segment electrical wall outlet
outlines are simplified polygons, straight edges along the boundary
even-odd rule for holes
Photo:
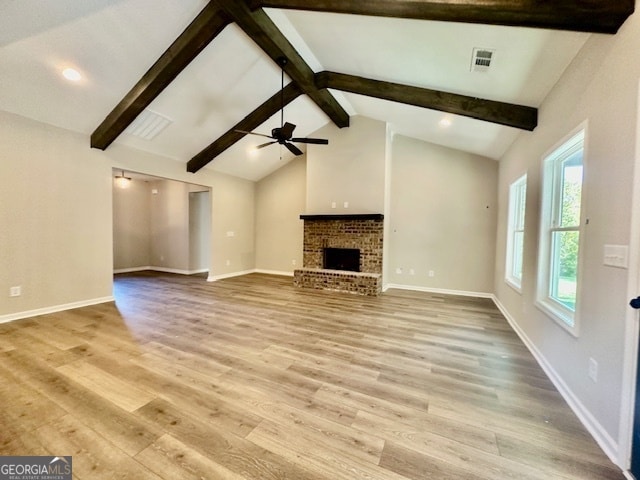
[[[231,262],[228,258],[226,261],[226,266],[230,266],[231,264]]]
[[[428,276],[430,277],[434,277],[435,275],[435,274],[434,270],[429,270],[428,272]]]
[[[9,296],[12,297],[17,297],[21,295],[21,286],[12,286],[14,287],[10,287]]]

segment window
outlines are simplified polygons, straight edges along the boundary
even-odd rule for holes
[[[581,225],[581,207],[583,175],[584,129],[571,138],[545,158],[544,163],[542,218],[540,246],[540,266],[538,292],[538,304],[564,327],[576,335],[576,307],[578,300],[579,260]]]
[[[507,249],[505,280],[519,290],[521,289],[523,262],[523,249],[525,218],[526,192],[526,187],[527,177],[525,175],[520,178],[511,184],[509,191],[509,209],[508,226]]]

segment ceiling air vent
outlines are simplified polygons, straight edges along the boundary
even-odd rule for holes
[[[491,65],[495,55],[495,50],[488,49],[482,48],[474,48],[472,53],[471,70],[473,72],[487,72]]]
[[[174,122],[172,120],[165,116],[147,109],[144,109],[138,116],[127,128],[125,132],[134,136],[147,140],[151,140],[154,138],[169,125]]]

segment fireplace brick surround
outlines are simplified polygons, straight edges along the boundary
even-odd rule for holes
[[[383,243],[383,214],[353,214],[351,215],[300,215],[304,222],[303,267],[294,271],[294,286],[301,287],[332,290],[372,296],[380,295],[382,291]],[[323,256],[325,248],[360,248],[360,272],[323,269]]]

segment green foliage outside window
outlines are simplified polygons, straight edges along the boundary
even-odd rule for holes
[[[561,218],[561,227],[576,227],[580,225],[580,214],[582,187],[582,165],[566,166],[564,172],[564,178],[562,195]],[[567,235],[561,245],[560,254],[560,277],[576,279],[577,273],[579,246],[579,235]]]

